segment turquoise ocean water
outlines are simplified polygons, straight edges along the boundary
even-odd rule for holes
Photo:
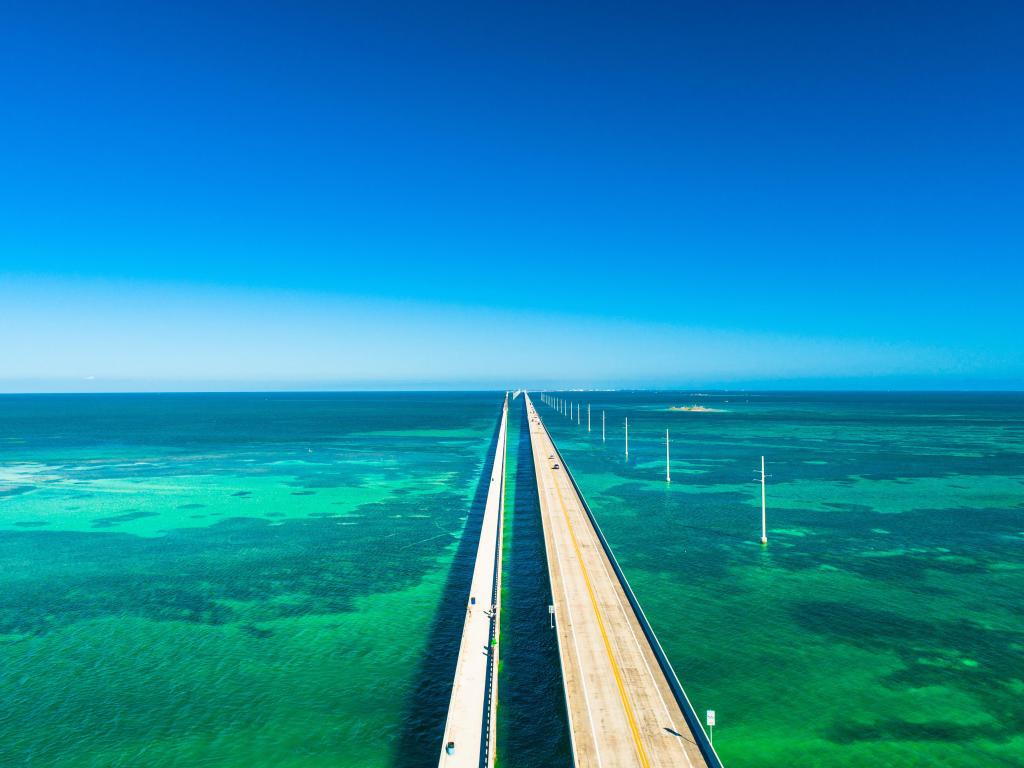
[[[0,766],[420,766],[436,760],[501,398],[498,394],[363,394],[0,396]],[[715,744],[728,766],[1024,765],[1024,398],[1019,395],[921,395],[622,393],[565,393],[592,406],[592,429],[540,407],[697,709],[717,709]],[[498,754],[502,767],[559,765],[569,754],[529,452],[520,399],[510,413]],[[762,452],[768,461],[769,546],[759,547],[759,488],[752,480]],[[664,483],[664,429],[672,432],[673,483]],[[630,458],[623,456],[622,419],[630,418]],[[695,402],[719,410],[701,413],[668,410]],[[607,441],[601,442],[600,410],[607,414]]]
[[[359,766],[422,765],[438,753],[460,624],[466,582],[474,554],[459,546],[481,509],[486,457],[496,435],[501,398],[494,393],[398,395],[167,395],[0,397],[0,766]]]
[[[1024,396],[1015,394],[716,394],[666,393],[560,393],[584,404],[580,426],[543,405],[538,406],[599,521],[697,711],[716,709],[715,745],[726,766],[1024,766]],[[762,453],[766,456],[769,545],[760,547],[760,485],[754,481]],[[665,483],[665,429],[671,433],[672,483]],[[701,412],[668,410],[696,404],[715,411]],[[625,458],[624,418],[629,417],[629,459]],[[605,411],[607,440],[601,440],[601,411]],[[591,432],[585,427],[587,402],[591,403]]]

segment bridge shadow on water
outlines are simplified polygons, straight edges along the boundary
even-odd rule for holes
[[[397,768],[420,768],[436,764],[440,755],[445,724],[465,615],[464,611],[470,588],[501,422],[501,406],[499,400],[498,415],[488,446],[485,460],[470,507],[465,527],[452,563],[417,676],[417,681],[406,713],[399,726],[400,732],[392,763]]]
[[[572,756],[556,633],[550,626],[548,607],[552,602],[529,427],[523,399],[519,398],[515,410],[510,408],[508,468],[513,472],[514,495],[512,510],[506,507],[505,548],[503,571],[502,623],[497,746],[500,764],[506,768],[532,768],[536,766],[572,765]]]

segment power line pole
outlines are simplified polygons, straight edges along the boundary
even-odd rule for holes
[[[666,446],[666,482],[671,482],[670,471],[670,453],[669,430],[666,428],[665,448]]]
[[[761,471],[760,469],[761,479],[762,521],[762,528],[761,545],[767,545],[766,527],[766,502],[765,479],[765,470],[764,455],[761,458]]]

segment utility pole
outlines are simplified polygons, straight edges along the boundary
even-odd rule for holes
[[[764,455],[761,458],[761,489],[762,511],[762,528],[761,545],[767,545],[766,526],[766,503],[765,480],[765,470]]]
[[[666,436],[665,440],[666,452],[666,482],[671,482],[670,471],[670,452],[669,431],[670,430],[666,429]]]

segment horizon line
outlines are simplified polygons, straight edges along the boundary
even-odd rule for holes
[[[390,387],[371,389],[351,388],[299,389],[166,389],[140,390],[119,389],[107,390],[66,390],[0,391],[0,397],[74,395],[230,395],[247,394],[251,395],[340,394],[402,394],[435,393],[467,394],[512,392],[517,390],[529,393],[553,392],[568,393],[615,393],[648,392],[684,393],[697,395],[708,394],[883,394],[887,393],[916,394],[1024,394],[1024,388],[975,388],[863,387],[826,388],[814,387],[739,387],[733,388],[711,387],[635,386],[631,387],[457,387],[408,388]]]

